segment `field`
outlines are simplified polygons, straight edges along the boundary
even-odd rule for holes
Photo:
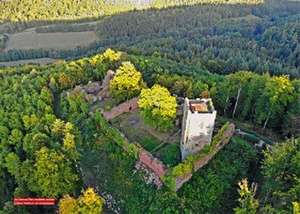
[[[5,51],[8,51],[14,49],[26,50],[33,49],[49,49],[66,50],[73,49],[79,46],[83,47],[88,45],[96,41],[97,39],[96,33],[92,31],[78,32],[70,32],[48,33],[36,33],[35,29],[32,28],[22,32],[9,35],[9,39],[6,45]]]

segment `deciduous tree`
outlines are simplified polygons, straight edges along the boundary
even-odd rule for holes
[[[72,162],[66,159],[62,153],[43,147],[36,154],[36,162],[34,165],[34,172],[33,177],[35,182],[35,187],[33,187],[35,191],[41,193],[41,195],[51,197],[56,197],[73,191],[76,185],[78,178],[72,166]]]
[[[121,66],[117,69],[115,76],[110,82],[110,91],[111,95],[119,101],[122,101],[127,100],[135,96],[137,96],[145,85],[142,78],[142,74],[138,71],[137,71],[135,67],[132,63],[128,62],[123,62]]]
[[[263,187],[261,192],[262,194],[261,199],[262,197],[265,206],[270,206],[276,209],[279,213],[289,211],[291,214],[293,209],[292,202],[298,202],[300,195],[300,155],[300,138],[297,139],[291,139],[279,144],[273,145],[272,148],[264,152],[264,159],[262,167],[263,181],[264,179]]]
[[[103,210],[104,199],[97,194],[93,189],[94,188],[87,188],[78,199],[74,199],[74,198],[67,195],[60,199],[59,206],[59,213],[62,214],[101,214]]]
[[[150,125],[161,130],[165,130],[171,128],[174,120],[176,116],[176,109],[177,105],[175,97],[171,96],[170,92],[165,88],[158,85],[154,85],[151,89],[143,89],[140,96],[138,103],[140,110],[141,108],[141,113],[146,123],[150,124]]]
[[[270,79],[270,80],[266,82],[266,85],[262,95],[260,97],[258,101],[259,102],[256,111],[257,118],[259,122],[263,122],[263,127],[264,129],[267,125],[271,117],[273,117],[276,115],[281,114],[284,112],[284,108],[292,101],[293,97],[292,95],[294,91],[294,88],[288,76],[275,76]]]
[[[59,204],[59,214],[73,214],[77,213],[78,210],[76,209],[77,203],[76,199],[75,199],[68,195],[64,196],[64,197],[60,199]]]
[[[104,201],[101,197],[94,192],[93,188],[89,188],[84,191],[84,193],[78,199],[78,213],[81,214],[87,214],[85,213],[93,214],[97,214],[102,213],[102,212]]]

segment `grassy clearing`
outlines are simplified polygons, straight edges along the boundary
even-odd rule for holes
[[[147,138],[154,139],[152,138],[157,139],[157,141],[162,143],[163,142],[165,143],[176,144],[180,141],[180,137],[179,128],[174,128],[174,129],[167,132],[160,132],[149,126],[145,124],[138,111],[123,114],[116,118],[112,120],[112,124],[117,128],[121,130],[128,138],[131,142],[140,142]]]
[[[161,148],[156,151],[154,155],[159,158],[162,162],[166,164],[166,165],[171,167],[177,165],[179,162],[180,164],[180,148],[179,143],[177,144],[164,144]]]
[[[5,51],[16,49],[24,50],[35,49],[51,49],[64,50],[73,49],[79,46],[83,47],[88,45],[94,42],[98,39],[94,31],[77,32],[73,32],[51,33],[36,33],[34,29],[29,29],[23,32],[18,33],[10,35],[6,45]]]
[[[161,141],[160,143],[156,138],[152,137],[147,137],[145,138],[140,141],[139,142],[142,147],[148,151],[152,152],[154,149],[160,145],[161,145]]]
[[[143,148],[151,153],[156,157],[163,161],[166,165],[171,166],[175,165],[180,162],[180,150],[179,146],[180,136],[180,132],[178,132],[178,129],[172,130],[169,132],[163,133],[156,130],[150,127],[145,124],[140,116],[138,111],[129,113],[123,114],[116,118],[111,121],[113,126],[119,129],[128,138],[130,142],[139,143]]]

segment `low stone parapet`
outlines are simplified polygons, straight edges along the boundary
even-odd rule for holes
[[[184,183],[190,180],[194,172],[195,172],[207,164],[226,144],[228,144],[235,131],[235,125],[231,123],[232,124],[225,124],[214,138],[212,142],[209,146],[205,147],[200,151],[194,155],[190,155],[187,159],[172,168],[168,169],[168,171],[163,179],[165,184],[171,189],[175,191],[181,188]]]
[[[136,110],[138,107],[138,98],[134,98],[132,99],[122,103],[117,106],[112,108],[110,111],[104,112],[103,113],[104,118],[107,120],[111,120],[116,117],[124,113],[130,112]]]
[[[162,178],[166,175],[167,168],[159,159],[155,158],[152,154],[147,151],[143,149],[140,149],[139,154],[138,160],[136,164],[136,168],[144,172],[146,176],[144,178],[146,182],[147,183],[151,183],[155,184],[159,189],[163,184]]]

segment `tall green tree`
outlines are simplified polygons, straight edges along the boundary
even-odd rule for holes
[[[258,104],[256,111],[256,115],[258,122],[263,122],[263,128],[266,128],[267,125],[270,119],[270,118],[283,114],[285,109],[288,105],[293,99],[293,96],[294,88],[288,76],[275,76],[270,79],[270,80],[266,82],[265,88],[262,95],[259,97]]]
[[[246,94],[244,100],[242,104],[242,110],[240,116],[243,119],[254,121],[255,109],[256,111],[258,101],[260,96],[263,94],[265,87],[266,82],[270,80],[270,74],[266,73],[262,75],[254,74],[249,82],[247,87],[245,87],[246,92],[244,93]]]
[[[34,185],[35,186],[31,186],[32,190],[39,192],[43,196],[53,197],[57,197],[71,192],[75,189],[77,181],[78,181],[78,177],[72,165],[72,162],[65,157],[62,153],[43,147],[36,153],[36,162],[34,165],[34,171],[32,177]]]
[[[234,108],[232,114],[232,118],[234,118],[236,111],[237,110],[240,98],[243,88],[247,87],[246,86],[246,83],[250,80],[253,75],[253,73],[248,71],[240,71],[233,74],[228,75],[225,79],[228,81],[227,86],[230,87],[229,92],[231,94],[235,94],[235,103]]]
[[[145,121],[145,122],[158,129],[162,130],[166,130],[172,127],[174,120],[176,116],[176,109],[177,105],[175,97],[171,96],[170,92],[165,88],[158,85],[154,85],[151,89],[143,89],[140,96],[138,103],[140,110],[141,108],[141,113]]]
[[[300,139],[290,139],[285,142],[277,144],[273,146],[269,149],[264,152],[264,160],[262,166],[263,181],[263,185],[261,193],[261,201],[264,207],[270,207],[275,209],[280,213],[292,213],[293,208],[292,205],[293,202],[298,202],[300,195]]]
[[[283,126],[282,129],[284,134],[286,135],[290,135],[296,137],[300,137],[300,80],[297,79],[292,81],[293,86],[295,90],[294,91],[294,92],[292,100],[288,106],[288,110],[284,118]]]
[[[135,96],[139,95],[140,91],[145,87],[145,85],[142,78],[142,74],[138,71],[137,71],[135,67],[132,63],[128,62],[123,62],[121,66],[118,68],[114,77],[110,82],[110,86],[109,87],[111,95],[119,101],[122,101],[127,100],[134,97]]]

